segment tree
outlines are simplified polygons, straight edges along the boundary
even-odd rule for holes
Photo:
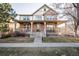
[[[65,8],[65,12],[67,13],[64,13],[65,15],[70,16],[73,18],[74,24],[74,29],[75,35],[77,35],[77,31],[79,24],[79,3],[72,3],[71,6]],[[71,10],[74,9],[73,11]]]
[[[8,23],[10,19],[15,19],[15,18],[17,15],[10,4],[8,3],[0,3],[0,39],[2,35],[1,34],[2,32],[7,31],[7,27],[6,23]]]
[[[77,34],[77,30],[79,25],[79,3],[72,3],[75,8],[76,8],[77,12],[77,19],[75,21],[75,30]]]
[[[1,23],[0,27],[1,25],[0,31],[5,31],[6,29],[6,23],[10,21],[9,20],[12,18],[13,20],[16,16],[17,15],[10,4],[8,3],[0,3],[0,25]]]
[[[72,18],[73,22],[72,20],[73,25],[70,26],[73,26],[74,32],[76,37],[77,33],[77,27],[78,29],[77,21],[78,23],[77,11],[74,6],[72,2],[71,5],[71,6],[64,8],[64,9],[66,13],[63,13],[66,15]]]
[[[58,4],[55,4],[57,8],[58,9],[62,10],[63,12],[58,14],[62,14],[61,18],[65,16],[70,20],[70,16],[72,18],[72,21],[74,21],[72,22],[73,24],[72,26],[73,26],[74,29],[75,35],[77,35],[77,29],[79,24],[79,11],[78,12],[79,8],[78,7],[79,7],[79,3],[76,3],[76,4],[75,3],[58,3]],[[73,22],[74,22],[74,23]],[[74,25],[74,26],[73,26]]]

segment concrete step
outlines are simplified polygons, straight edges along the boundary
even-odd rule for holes
[[[30,36],[31,37],[46,37],[46,34],[41,32],[33,32],[35,33],[31,33]]]

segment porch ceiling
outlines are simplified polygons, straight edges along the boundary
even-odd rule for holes
[[[17,20],[18,23],[29,23],[30,25],[30,22],[39,23],[47,22],[45,23],[49,24],[57,24],[58,25],[66,22],[66,20],[35,20],[27,21],[21,20]]]
[[[47,24],[57,24],[58,25],[66,22],[66,20],[62,21],[64,20],[52,20],[54,21],[49,20],[51,21],[46,21]]]
[[[16,20],[16,22],[21,23],[30,23],[30,21],[18,20]]]

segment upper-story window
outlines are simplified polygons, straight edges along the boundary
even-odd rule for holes
[[[30,20],[30,17],[28,15],[26,20]]]
[[[49,20],[54,20],[56,18],[53,16],[47,16],[46,19]]]
[[[30,16],[20,16],[21,18],[21,20],[30,20]]]
[[[47,16],[47,20],[52,20],[52,16]]]
[[[26,17],[23,17],[23,20],[26,20]]]
[[[35,18],[37,20],[41,20],[42,18],[42,16],[38,15],[36,15]]]

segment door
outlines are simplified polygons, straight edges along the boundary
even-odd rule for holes
[[[40,28],[41,30],[40,25],[41,24],[36,24],[36,31],[39,32],[40,32]]]

